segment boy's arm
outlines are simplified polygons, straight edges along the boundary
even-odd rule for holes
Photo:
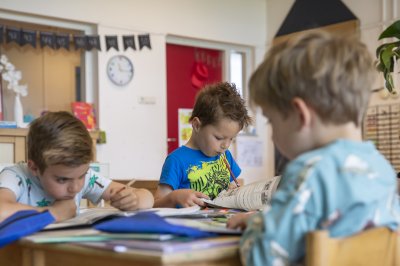
[[[68,200],[58,201],[54,202],[52,206],[44,207],[37,207],[19,203],[16,200],[15,194],[10,190],[6,188],[0,188],[0,221],[2,221],[11,215],[18,211],[23,210],[35,210],[40,211],[49,210],[56,220],[56,222],[62,221],[74,217],[76,214],[76,205],[74,199]]]
[[[112,206],[122,210],[130,210],[145,209],[152,208],[154,203],[154,198],[152,194],[149,190],[145,189],[128,187],[123,184],[116,182],[112,181],[102,196],[103,199],[110,202]]]
[[[157,190],[155,194],[155,200],[154,207],[167,207],[174,208],[178,206],[183,207],[189,207],[194,205],[205,206],[205,204],[202,200],[203,197],[209,199],[208,196],[200,192],[189,189],[180,189],[174,190],[168,185],[163,184],[159,184]]]

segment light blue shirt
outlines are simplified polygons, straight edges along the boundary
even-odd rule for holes
[[[338,140],[322,148],[311,151],[301,155],[288,164],[285,170],[279,187],[272,199],[271,206],[251,218],[241,240],[240,248],[243,263],[249,265],[289,265],[302,259],[305,254],[305,239],[307,232],[320,229],[329,230],[331,237],[347,236],[371,227],[380,226],[387,226],[394,230],[400,225],[400,209],[397,195],[396,176],[394,170],[387,160],[379,153],[371,142],[356,142],[345,140]]]

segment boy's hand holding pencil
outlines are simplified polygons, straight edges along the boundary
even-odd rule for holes
[[[125,185],[121,187],[116,188],[112,188],[110,192],[110,205],[121,210],[134,210],[139,209],[139,198],[136,192],[137,192],[136,189],[131,187],[131,185],[137,180],[133,179]]]

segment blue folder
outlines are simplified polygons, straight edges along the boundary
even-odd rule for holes
[[[196,228],[173,224],[168,222],[162,217],[152,212],[140,212],[132,216],[112,219],[112,220],[101,222],[94,226],[98,230],[107,232],[120,233],[145,233],[168,234],[173,234],[182,236],[186,236],[196,238],[216,236],[218,234],[203,231]]]
[[[0,248],[10,243],[23,237],[39,231],[49,224],[54,223],[55,219],[49,211],[40,212],[35,210],[23,210],[15,213],[0,223]]]

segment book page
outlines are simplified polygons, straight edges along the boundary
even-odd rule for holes
[[[242,209],[247,211],[260,209],[267,205],[270,201],[278,185],[280,180],[280,176],[276,176],[270,179],[256,182],[238,188],[227,190],[222,191],[214,200],[203,200],[208,204],[215,207],[230,208]]]
[[[84,208],[80,209],[79,214],[73,218],[57,223],[50,224],[44,228],[47,229],[52,229],[72,227],[82,225],[89,225],[103,218],[113,215],[127,216],[129,214],[119,210],[115,208],[93,207],[95,208]]]
[[[82,225],[90,225],[97,221],[107,217],[114,216],[131,216],[139,212],[145,212],[147,211],[154,212],[160,216],[176,216],[190,214],[200,211],[200,207],[197,205],[185,208],[154,208],[141,210],[131,211],[122,211],[118,209],[111,207],[102,207],[84,208],[80,209],[79,214],[73,218],[66,220],[62,222],[56,223],[51,224],[45,227],[45,230],[50,229],[66,228],[70,227],[74,227]]]

